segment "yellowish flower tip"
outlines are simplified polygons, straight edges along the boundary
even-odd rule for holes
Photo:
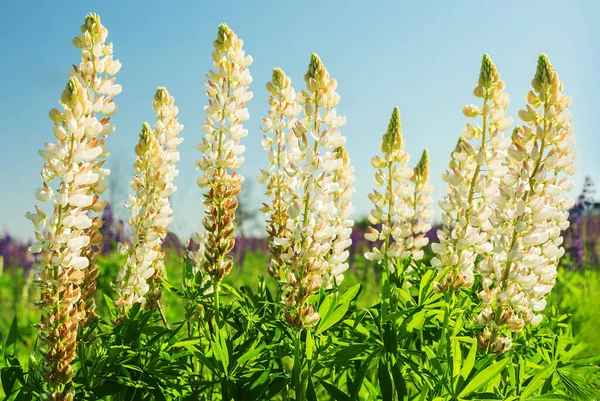
[[[553,76],[554,69],[549,59],[546,54],[541,54],[538,59],[537,68],[536,73],[534,79],[540,85],[546,84],[547,85],[551,84]]]
[[[491,58],[488,54],[483,54],[482,61],[479,79],[479,85],[486,87],[489,87],[492,81],[498,79],[496,67]]]
[[[144,122],[142,126],[142,129],[139,135],[139,142],[135,147],[135,151],[136,155],[141,156],[147,151],[153,135],[152,129],[148,123]]]
[[[223,23],[221,23],[218,28],[218,38],[217,40],[222,44],[226,42],[228,40],[230,40],[235,37],[235,33],[229,28],[227,24]]]
[[[317,80],[320,75],[321,75],[321,70],[325,68],[324,67],[322,62],[320,58],[316,53],[312,53],[311,56],[309,64],[307,73],[305,76],[305,81],[307,81],[311,78]]]
[[[415,169],[415,175],[419,176],[421,181],[427,181],[429,178],[429,161],[428,150],[426,149],[425,148],[420,159]]]
[[[71,76],[62,94],[61,99],[61,103],[70,107],[72,106],[74,101],[81,101],[85,95],[85,91],[84,91],[82,86],[78,79],[74,76]]]
[[[170,99],[170,96],[168,90],[164,87],[158,87],[154,97],[154,100],[160,103],[168,104]]]
[[[335,153],[338,158],[342,160],[343,165],[345,166],[349,165],[349,156],[344,146],[341,146],[335,149]]]
[[[140,136],[142,139],[142,137],[146,138],[150,136],[152,133],[152,129],[148,122],[144,122],[142,126],[142,128]]]
[[[100,17],[98,14],[94,13],[88,13],[85,18],[85,25],[89,26],[100,23],[101,22]]]
[[[395,107],[392,114],[386,133],[383,137],[382,147],[381,148],[382,152],[387,153],[392,151],[397,148],[401,147],[402,135],[402,130],[399,111],[398,107]]]
[[[286,77],[285,73],[281,68],[277,67],[278,68],[274,68],[272,76],[272,84],[277,87],[283,87],[284,82]]]

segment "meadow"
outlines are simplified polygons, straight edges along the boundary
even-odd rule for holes
[[[243,42],[227,24],[218,25],[212,56],[214,68],[206,74],[204,116],[198,143],[197,184],[205,212],[199,232],[182,245],[168,232],[174,216],[169,199],[177,189],[174,185],[182,140],[175,98],[162,86],[148,102],[156,113],[156,122],[141,125],[128,203],[127,231],[117,229],[104,196],[108,183],[106,138],[116,130],[111,121],[122,86],[115,80],[121,66],[98,14],[88,14],[71,44],[81,51],[81,61],[71,69],[57,108],[50,109],[49,139],[39,153],[43,161],[34,207],[25,216],[34,226],[35,240],[28,244],[1,242],[6,251],[0,283],[0,334],[2,342],[1,386],[6,400],[395,400],[596,400],[600,387],[600,342],[596,336],[599,313],[598,212],[589,180],[578,200],[570,198],[578,153],[569,108],[572,101],[547,55],[540,54],[518,123],[506,114],[510,96],[490,55],[482,55],[479,77],[474,77],[473,102],[462,109],[466,121],[443,177],[448,189],[440,204],[442,223],[432,228],[432,189],[427,148],[411,163],[398,107],[392,108],[389,123],[381,122],[381,151],[370,160],[375,186],[368,196],[373,206],[367,218],[354,222],[354,172],[342,131],[347,118],[338,113],[338,84],[317,54],[310,55],[303,83],[294,83],[281,68],[273,68],[263,122],[265,158],[270,162],[258,179],[268,200],[260,208],[266,219],[264,239],[235,235],[241,216],[240,195],[245,178],[238,171],[244,160],[250,92],[252,57],[245,53]]]

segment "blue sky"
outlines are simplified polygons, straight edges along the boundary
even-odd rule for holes
[[[263,85],[270,79],[272,68],[278,66],[285,70],[299,90],[311,52],[317,52],[337,82],[341,100],[337,112],[347,116],[346,134],[348,151],[357,172],[355,201],[358,216],[367,214],[370,206],[367,196],[373,185],[373,172],[368,159],[379,151],[379,143],[394,106],[399,106],[408,150],[413,165],[425,146],[430,150],[432,180],[436,202],[445,194],[445,186],[440,177],[448,162],[450,153],[464,125],[462,105],[476,101],[470,93],[477,80],[481,55],[488,52],[495,62],[511,98],[510,114],[514,116],[524,104],[539,52],[547,53],[565,84],[565,92],[574,97],[572,109],[580,154],[573,196],[577,195],[586,174],[600,185],[600,149],[595,119],[600,107],[600,28],[595,18],[600,12],[599,1],[438,1],[416,2],[394,1],[178,1],[134,1],[60,2],[21,0],[2,0],[0,7],[0,48],[3,54],[0,69],[0,228],[23,238],[32,238],[33,229],[23,214],[33,208],[42,160],[35,152],[54,137],[47,110],[55,106],[67,79],[66,69],[79,60],[79,52],[70,44],[87,12],[97,12],[108,29],[115,55],[124,64],[116,79],[124,89],[116,99],[120,111],[112,118],[118,129],[107,141],[111,156],[109,160],[122,200],[132,173],[133,149],[143,120],[153,122],[152,97],[157,86],[167,86],[180,109],[180,121],[185,125],[176,193],[172,199],[175,214],[174,231],[185,236],[199,229],[203,211],[193,162],[199,157],[195,147],[201,137],[200,125],[206,100],[203,88],[218,24],[225,21],[245,42],[245,50],[255,58],[252,67],[254,99],[248,104],[251,115],[243,173],[252,182],[267,158],[260,144],[260,123],[267,110],[267,93]],[[253,199],[261,200],[262,186],[253,184]],[[127,215],[119,203],[120,214]]]

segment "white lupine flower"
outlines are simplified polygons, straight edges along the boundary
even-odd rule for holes
[[[39,329],[40,341],[46,350],[42,367],[45,377],[54,377],[48,383],[47,393],[66,398],[74,397],[74,390],[69,383],[73,374],[70,364],[76,356],[78,325],[86,325],[95,317],[94,304],[95,281],[98,272],[93,262],[102,239],[99,229],[102,224],[98,217],[90,218],[91,213],[100,213],[104,208],[105,202],[99,201],[98,194],[102,192],[106,185],[103,181],[110,172],[102,168],[106,151],[95,152],[94,149],[104,149],[105,135],[100,138],[96,132],[110,126],[108,116],[100,119],[93,105],[113,104],[112,95],[104,95],[100,86],[117,87],[103,68],[99,69],[95,66],[112,56],[112,45],[104,43],[108,32],[96,14],[88,14],[81,28],[81,35],[72,40],[74,45],[81,49],[81,63],[69,72],[70,79],[60,98],[61,110],[53,108],[48,115],[54,123],[55,144],[49,143],[39,153],[45,161],[41,171],[43,186],[35,192],[39,201],[52,203],[52,214],[48,217],[37,205],[35,213],[28,213],[26,217],[33,222],[36,230],[36,242],[30,247],[30,251],[37,254],[37,277],[41,286],[41,302],[42,314]],[[101,50],[101,54],[93,54],[93,48]]]
[[[206,215],[203,221],[205,230],[203,247],[204,255],[193,258],[201,263],[200,270],[211,278],[217,290],[222,279],[231,272],[233,260],[229,254],[233,248],[235,227],[234,220],[238,203],[236,198],[240,191],[243,179],[236,171],[242,164],[244,159],[241,155],[244,150],[239,141],[249,132],[242,126],[249,116],[245,103],[253,98],[249,88],[252,79],[247,67],[252,63],[252,57],[244,55],[243,42],[226,24],[221,24],[218,29],[218,39],[213,43],[214,49],[212,56],[216,70],[207,74],[208,81],[205,86],[209,104],[204,109],[207,121],[201,126],[205,135],[198,148],[202,153],[202,159],[197,162],[197,167],[204,174],[196,180],[201,189],[207,189],[205,196]]]
[[[431,194],[433,187],[428,181],[429,177],[429,161],[427,149],[425,149],[420,160],[415,168],[411,180],[414,184],[411,204],[413,209],[413,216],[410,221],[411,229],[411,237],[408,241],[410,245],[409,250],[414,260],[422,260],[424,252],[422,248],[428,244],[429,240],[426,235],[431,228],[429,221],[432,213],[429,207],[433,200]]]
[[[494,201],[501,200],[496,196],[501,177],[506,171],[502,163],[511,140],[506,139],[502,130],[511,123],[511,119],[504,117],[509,97],[503,90],[505,86],[488,54],[483,56],[478,84],[473,91],[474,95],[482,99],[482,107],[466,106],[463,110],[465,116],[472,118],[482,117],[482,126],[467,124],[452,155],[452,159],[443,178],[448,184],[447,194],[441,202],[443,227],[437,232],[441,246],[431,247],[436,255],[432,260],[432,265],[445,274],[441,284],[442,289],[451,290],[472,286],[474,279],[474,267],[477,256],[483,256],[492,251],[490,235],[496,230],[492,221]],[[472,139],[476,141],[475,147],[468,142]]]
[[[265,204],[261,210],[267,215],[267,223],[266,230],[270,238],[269,245],[271,256],[270,275],[277,279],[281,279],[285,262],[282,259],[282,254],[286,253],[285,249],[291,242],[290,238],[285,235],[288,215],[294,220],[299,216],[299,211],[285,202],[283,198],[288,180],[286,171],[294,168],[289,155],[289,148],[298,141],[291,129],[296,123],[296,118],[302,109],[296,101],[296,94],[291,84],[291,79],[279,68],[274,68],[272,76],[272,80],[265,85],[270,94],[269,101],[270,109],[267,117],[263,118],[264,130],[265,135],[262,140],[263,148],[268,151],[269,166],[268,170],[262,170],[258,181],[266,185],[266,195],[272,199],[271,204]]]
[[[495,336],[501,335],[502,326],[506,325],[510,331],[520,331],[526,323],[536,326],[542,319],[541,311],[545,308],[546,300],[555,282],[558,261],[564,253],[560,232],[568,226],[567,213],[560,210],[571,204],[566,196],[571,181],[566,177],[576,171],[573,160],[577,153],[571,149],[575,142],[570,114],[567,108],[571,99],[562,93],[562,84],[546,55],[541,55],[538,61],[537,72],[532,82],[533,90],[527,94],[528,106],[518,114],[527,125],[514,130],[506,163],[507,173],[502,179],[499,188],[504,200],[494,213],[495,225],[502,228],[494,236],[495,252],[483,260],[480,267],[486,297],[482,301],[485,307],[486,320],[494,323],[493,332]]]
[[[145,122],[135,149],[138,156],[134,164],[135,175],[131,185],[136,194],[129,197],[128,207],[131,211],[129,222],[132,232],[131,244],[126,248],[128,257],[119,274],[117,285],[117,291],[119,298],[116,303],[122,317],[135,302],[140,302],[144,306],[150,308],[156,307],[161,294],[159,280],[164,268],[161,246],[167,234],[167,228],[174,218],[169,198],[176,190],[173,181],[178,172],[175,163],[180,159],[177,147],[183,140],[179,135],[183,128],[177,118],[178,110],[174,103],[174,99],[165,88],[158,88],[154,97],[153,107],[157,114],[157,121],[153,129]]]
[[[350,217],[355,210],[351,203],[351,199],[356,190],[352,185],[354,182],[354,168],[351,166],[349,158],[345,148],[342,146],[335,149],[335,163],[336,167],[333,171],[334,175],[333,180],[338,185],[338,189],[333,192],[333,202],[330,207],[335,207],[335,218],[328,230],[333,230],[334,239],[331,245],[332,250],[329,259],[329,266],[324,279],[324,284],[329,288],[341,284],[344,277],[344,273],[349,267],[348,261],[349,253],[347,250],[351,244],[352,227],[354,226],[354,220]]]
[[[399,111],[396,106],[393,111],[386,133],[383,135],[381,149],[384,157],[376,156],[372,159],[371,164],[376,167],[375,182],[376,186],[386,186],[383,193],[375,190],[368,196],[374,205],[369,215],[369,220],[372,226],[365,238],[372,242],[377,242],[371,250],[365,254],[366,258],[373,261],[382,262],[383,268],[391,273],[395,271],[396,259],[403,259],[409,256],[412,243],[412,235],[411,222],[415,215],[415,210],[412,206],[414,193],[409,181],[413,174],[413,169],[408,168],[406,164],[411,156],[403,150],[405,144],[402,133]]]
[[[297,328],[316,326],[320,318],[309,301],[310,296],[318,292],[323,285],[328,286],[340,281],[347,266],[347,255],[345,251],[349,244],[350,228],[353,223],[349,216],[352,211],[350,200],[353,190],[350,186],[353,180],[352,171],[342,147],[346,141],[338,129],[345,123],[345,118],[337,115],[335,108],[340,96],[335,92],[338,83],[330,75],[317,55],[313,54],[305,77],[306,89],[297,94],[297,99],[304,112],[304,118],[296,122],[291,133],[285,137],[285,150],[279,168],[283,168],[282,181],[282,200],[288,211],[285,221],[285,227],[279,230],[281,237],[272,239],[273,244],[279,247],[281,264],[280,278],[284,292],[283,300],[286,310],[286,319],[289,324]],[[288,99],[288,104],[284,109],[291,118],[297,114],[295,103]],[[278,93],[278,88],[267,86],[272,94]],[[275,124],[272,117],[267,126]]]

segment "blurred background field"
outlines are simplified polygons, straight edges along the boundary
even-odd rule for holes
[[[561,261],[557,284],[554,288],[545,312],[566,314],[576,336],[588,346],[585,352],[589,355],[600,355],[600,227],[600,203],[594,201],[594,191],[592,181],[587,179],[583,190],[570,214],[571,225],[564,235],[566,252]],[[26,358],[28,352],[34,349],[36,338],[35,324],[40,320],[35,303],[39,296],[35,281],[35,262],[27,251],[28,244],[5,233],[0,236],[0,341],[4,341],[13,318],[17,316],[19,325],[20,357]],[[278,284],[267,273],[269,262],[267,239],[246,233],[258,231],[253,229],[261,224],[256,214],[249,212],[251,204],[247,202],[241,209],[237,218],[241,225],[233,253],[236,263],[235,270],[225,279],[225,283],[237,288],[248,286],[255,289],[261,276],[265,277],[266,285],[275,293]],[[103,254],[98,261],[100,272],[97,295],[98,313],[106,317],[108,313],[104,296],[115,298],[112,284],[125,260],[117,251],[117,243],[126,241],[128,234],[126,224],[114,216],[111,207],[106,207],[105,216]],[[367,307],[374,303],[378,296],[379,286],[378,268],[362,256],[369,246],[364,236],[368,223],[365,218],[355,222],[350,260],[351,267],[344,279],[342,290],[360,282],[364,289],[359,299],[359,307]],[[179,240],[175,234],[170,233],[163,247],[166,253],[165,263],[169,282],[179,288],[187,250],[194,247],[194,242]],[[178,298],[164,290],[163,307],[168,322],[182,321],[184,317],[184,303]],[[436,242],[436,226],[429,232],[430,242]],[[428,248],[423,262],[428,262],[431,254]]]

